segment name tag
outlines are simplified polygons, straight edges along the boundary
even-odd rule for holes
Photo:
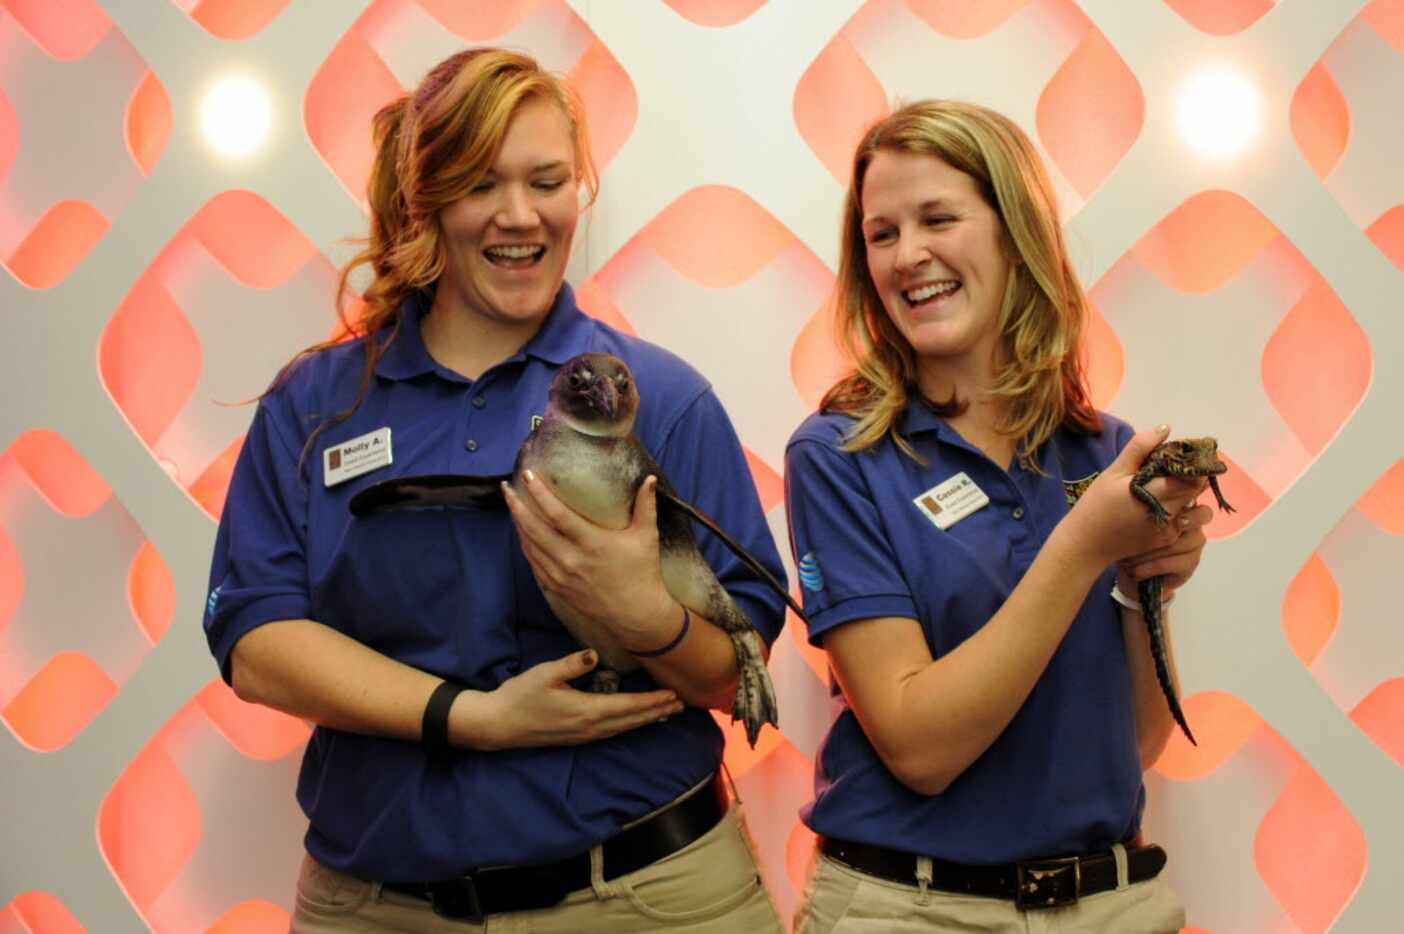
[[[387,426],[323,450],[324,472],[324,486],[330,487],[392,463],[391,429]]]
[[[912,502],[940,529],[946,530],[962,519],[987,505],[990,501],[988,496],[966,473],[961,472],[915,497]]]

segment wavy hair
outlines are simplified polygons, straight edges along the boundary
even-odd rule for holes
[[[1019,262],[1012,263],[998,316],[999,348],[991,394],[1006,403],[999,431],[1019,439],[1019,462],[1037,470],[1033,454],[1063,425],[1089,434],[1100,431],[1100,419],[1089,398],[1083,356],[1083,329],[1088,302],[1067,254],[1058,218],[1055,196],[1040,158],[1025,134],[1011,120],[988,108],[958,101],[926,100],[905,105],[872,127],[857,146],[844,212],[840,262],[834,296],[839,336],[858,368],[829,389],[819,409],[853,415],[858,420],[846,436],[845,450],[865,450],[890,435],[899,448],[919,462],[924,461],[895,427],[917,384],[916,351],[889,318],[871,280],[862,228],[862,197],[865,174],[877,152],[888,151],[929,155],[972,177],[986,202],[996,211]],[[946,417],[964,412],[967,403],[954,397],[932,407]]]
[[[448,260],[439,218],[442,209],[465,196],[490,171],[515,112],[526,102],[543,98],[558,105],[571,129],[577,178],[587,189],[586,209],[595,202],[599,178],[591,156],[583,105],[568,87],[529,56],[493,47],[458,52],[433,67],[413,92],[384,106],[373,118],[374,159],[367,188],[371,227],[362,247],[340,271],[335,303],[345,332],[339,338],[306,347],[286,365],[272,386],[277,387],[300,360],[351,338],[365,340],[366,360],[358,393],[351,406],[322,420],[307,440],[303,457],[320,432],[350,417],[367,397],[376,366],[402,325],[401,308],[408,297],[433,290]],[[371,268],[371,282],[356,301],[349,280],[363,265]]]

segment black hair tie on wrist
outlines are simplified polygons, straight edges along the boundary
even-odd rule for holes
[[[642,658],[654,658],[659,657],[671,651],[679,645],[685,637],[690,627],[690,615],[687,607],[683,605],[683,619],[681,628],[674,638],[660,649],[645,651],[629,650],[632,655]]]
[[[445,749],[449,747],[448,731],[448,716],[453,703],[457,696],[465,690],[464,686],[445,680],[438,685],[431,695],[424,710],[421,731],[421,743],[426,746],[438,749]]]

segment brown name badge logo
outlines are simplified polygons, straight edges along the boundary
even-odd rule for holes
[[[946,530],[967,516],[989,504],[989,497],[966,473],[960,472],[913,498],[913,503],[939,529]]]

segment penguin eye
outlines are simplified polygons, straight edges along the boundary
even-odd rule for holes
[[[629,377],[625,374],[621,373],[614,376],[614,381],[617,387],[622,390],[628,387],[629,383]]]
[[[572,371],[569,376],[569,382],[572,389],[581,389],[585,384],[586,380],[580,371]]]

